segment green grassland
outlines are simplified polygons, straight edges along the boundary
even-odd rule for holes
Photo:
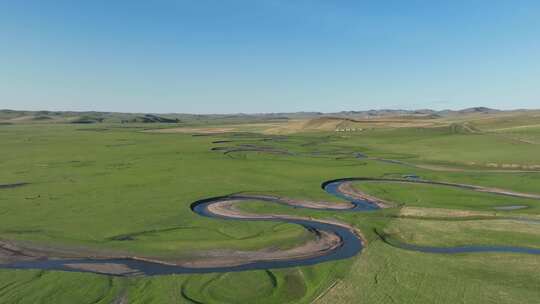
[[[487,193],[477,192],[470,190],[446,186],[426,184],[400,183],[372,182],[366,182],[356,183],[355,187],[365,192],[386,200],[399,203],[406,206],[457,209],[462,210],[495,211],[497,207],[517,205],[522,206],[526,206],[529,208],[510,211],[504,211],[504,214],[515,213],[540,214],[540,206],[539,201],[534,199],[520,198]]]
[[[540,156],[538,152],[538,145],[517,141],[512,138],[500,136],[492,133],[455,133],[449,125],[444,127],[427,128],[377,129],[369,130],[362,133],[351,135],[342,144],[346,146],[361,146],[368,155],[376,155],[383,158],[395,159],[415,163],[422,163],[453,166],[467,168],[491,168],[514,167],[519,169],[540,164]]]
[[[345,177],[400,177],[406,174],[416,174],[426,179],[475,184],[540,194],[540,172],[516,172],[516,168],[502,168],[492,173],[488,163],[530,165],[540,164],[540,149],[538,145],[514,140],[525,131],[534,140],[536,127],[498,130],[522,125],[505,116],[504,121],[470,122],[479,131],[470,133],[451,125],[432,127],[376,127],[357,132],[310,131],[281,135],[266,134],[264,126],[253,128],[254,121],[237,118],[229,122],[242,125],[237,132],[199,136],[188,133],[148,133],[149,124],[111,122],[84,124],[31,122],[0,125],[0,184],[28,182],[26,186],[0,190],[0,239],[17,241],[34,246],[83,249],[90,252],[125,253],[170,259],[186,259],[210,250],[255,250],[269,247],[288,248],[313,237],[297,225],[272,222],[227,221],[199,217],[190,210],[190,204],[199,199],[241,192],[275,194],[296,198],[339,201],[319,188],[322,181]],[[440,186],[379,183],[362,183],[355,186],[374,195],[412,207],[485,212],[496,218],[476,221],[401,217],[399,208],[366,213],[315,211],[259,202],[247,202],[241,207],[252,212],[290,214],[345,221],[361,229],[368,239],[368,246],[361,254],[351,259],[304,267],[232,273],[123,278],[90,274],[27,270],[0,270],[0,303],[122,303],[222,303],[490,303],[534,303],[540,295],[540,257],[520,254],[476,254],[438,255],[406,251],[387,245],[378,238],[375,230],[387,233],[400,240],[423,245],[446,246],[465,244],[508,244],[539,248],[540,225],[515,222],[504,218],[511,216],[538,216],[540,201],[499,196]],[[403,160],[411,164],[440,165],[460,170],[438,170],[381,162],[375,158]],[[530,208],[512,211],[494,211],[493,206],[526,205]],[[188,126],[209,126],[189,117]],[[177,127],[181,124],[152,124],[152,128]],[[212,151],[214,147],[233,148],[230,152]],[[212,126],[223,126],[223,119],[212,122]],[[358,152],[366,154],[369,158],[355,158]],[[537,123],[534,117],[527,120],[530,125]]]

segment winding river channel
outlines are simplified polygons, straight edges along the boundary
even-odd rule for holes
[[[296,200],[268,195],[233,195],[203,199],[191,204],[192,211],[201,216],[219,219],[249,221],[273,221],[290,223],[302,226],[314,235],[314,240],[290,249],[259,252],[255,254],[230,252],[228,256],[211,256],[198,263],[170,263],[138,257],[73,257],[45,255],[20,248],[8,243],[0,243],[0,254],[3,254],[4,261],[0,258],[0,268],[15,269],[33,269],[84,272],[123,276],[140,275],[164,275],[171,274],[229,272],[250,270],[283,268],[318,264],[324,262],[350,258],[361,252],[366,243],[360,231],[346,223],[289,215],[247,213],[236,207],[243,202],[252,201],[260,201],[288,205],[297,208],[306,208],[336,212],[371,212],[381,208],[391,207],[381,200],[351,189],[351,182],[367,181],[401,183],[422,183],[448,186],[501,195],[526,198],[540,199],[540,195],[514,192],[506,190],[469,185],[421,180],[365,178],[343,178],[322,183],[322,187],[326,192],[347,201],[340,204]],[[388,244],[403,249],[423,252],[451,254],[455,253],[502,252],[540,254],[540,249],[523,247],[499,246],[480,246],[476,245],[455,247],[431,247],[395,242],[389,242],[382,237]]]

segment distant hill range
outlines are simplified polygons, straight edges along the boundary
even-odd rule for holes
[[[371,116],[375,117],[388,116],[404,116],[402,115],[430,116],[434,118],[439,117],[452,115],[467,114],[490,114],[502,112],[503,111],[495,109],[484,107],[473,107],[460,110],[440,110],[440,111],[428,109],[410,110],[380,109],[382,110],[355,111],[344,111],[335,114],[348,115]]]
[[[164,114],[132,113],[103,112],[91,111],[84,112],[68,111],[32,111],[0,110],[0,124],[23,123],[62,123],[87,124],[108,122],[127,123],[170,123],[174,124],[192,121],[204,123],[205,120],[221,120],[229,122],[247,122],[275,121],[297,119],[313,119],[321,117],[333,117],[353,120],[358,119],[377,119],[393,117],[403,119],[434,119],[462,115],[476,115],[495,114],[503,112],[520,112],[533,110],[519,110],[505,111],[484,107],[474,107],[460,110],[432,110],[428,109],[412,110],[387,109],[360,111],[345,111],[332,113],[310,112],[276,113],[244,114],[206,114],[202,115],[192,114],[178,114],[174,113]]]

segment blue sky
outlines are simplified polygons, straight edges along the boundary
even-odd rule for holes
[[[456,0],[452,1],[248,0],[61,1],[0,1],[0,108],[67,110],[91,110],[137,112],[230,113],[360,110],[384,108],[460,108],[479,106],[502,108],[540,108],[540,1]]]

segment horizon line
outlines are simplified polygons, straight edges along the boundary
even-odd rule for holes
[[[301,113],[309,114],[311,113],[324,115],[325,114],[337,114],[355,112],[362,113],[374,111],[407,111],[411,112],[424,111],[442,112],[447,111],[452,111],[457,112],[472,109],[483,109],[504,112],[527,111],[531,111],[540,110],[540,108],[530,108],[526,107],[520,108],[511,108],[505,109],[497,108],[493,108],[485,106],[471,106],[473,107],[461,108],[447,108],[443,109],[423,108],[410,109],[404,108],[373,108],[365,110],[345,110],[332,112],[316,111],[303,110],[301,111],[292,111],[286,112],[282,111],[278,112],[240,112],[218,113],[171,112],[164,112],[124,111],[88,110],[48,110],[42,109],[38,110],[20,109],[0,109],[0,111],[29,112],[55,112],[66,113],[70,112],[81,113],[103,113],[126,114],[148,114],[171,115],[209,115],[207,116],[216,115],[262,115],[295,114],[303,114]]]

